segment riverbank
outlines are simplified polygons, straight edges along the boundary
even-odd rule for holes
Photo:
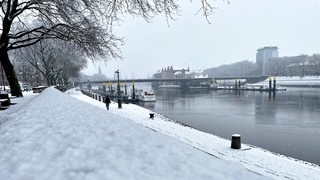
[[[316,179],[320,174],[320,168],[316,165],[275,154],[259,148],[243,144],[241,150],[234,150],[230,148],[230,141],[210,134],[201,132],[189,127],[182,126],[157,113],[152,121],[149,117],[149,110],[130,104],[124,104],[119,110],[116,103],[112,103],[110,111],[107,111],[104,104],[84,95],[78,91],[68,91],[66,96],[51,87],[39,95],[32,95],[14,99],[17,104],[0,113],[0,179],[7,179],[133,179],[265,179],[269,177],[277,179]]]
[[[155,118],[152,120],[148,118],[151,111],[133,104],[123,104],[122,109],[117,109],[117,104],[113,102],[111,112],[113,113],[130,119],[144,126],[155,130],[156,131],[173,137],[200,150],[222,159],[242,164],[247,169],[254,172],[277,179],[317,179],[320,174],[320,168],[318,165],[288,157],[275,153],[250,145],[242,144],[242,150],[234,150],[230,148],[230,141],[211,134],[202,132],[186,126],[182,126],[170,119],[160,114],[155,113]],[[75,95],[76,98],[101,108],[105,108],[103,104],[93,99],[86,96],[81,96]]]
[[[289,87],[320,87],[320,76],[277,76],[275,77],[276,81],[276,84],[280,86]],[[269,79],[267,79],[263,81],[255,84],[269,85]]]

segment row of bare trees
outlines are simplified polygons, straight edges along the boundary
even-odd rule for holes
[[[304,55],[295,56],[289,57],[283,57],[273,58],[266,61],[265,68],[265,75],[276,76],[303,76],[312,75],[320,76],[320,54],[313,54],[312,56]],[[261,76],[261,68],[257,64],[247,60],[246,60],[228,65],[225,65],[218,67],[208,69],[203,72],[204,75],[209,75],[209,77],[218,77],[251,76]]]
[[[257,75],[258,73],[258,65],[248,60],[243,60],[245,61],[242,61],[227,65],[223,65],[218,67],[210,68],[203,71],[203,75],[207,75],[210,77],[232,77],[239,76],[237,77],[246,76],[250,76]]]
[[[290,57],[285,57],[273,58],[269,60],[266,64],[266,72],[268,75],[279,76],[297,76],[316,75],[320,75],[320,54],[314,54],[310,56],[306,55],[302,55]]]
[[[23,96],[16,75],[14,68],[9,57],[8,51],[26,47],[37,44],[45,39],[58,39],[72,43],[74,47],[84,52],[87,56],[97,59],[100,57],[105,60],[121,58],[120,48],[119,47],[122,43],[122,39],[116,36],[113,31],[113,24],[126,14],[142,17],[148,21],[150,21],[154,15],[163,14],[169,19],[171,19],[178,14],[179,7],[176,0],[74,0],[0,0],[0,55],[1,65],[4,67],[5,73],[11,89],[12,96]],[[206,17],[211,14],[214,10],[213,4],[216,0],[201,0],[196,2],[200,3],[200,12]]]
[[[72,44],[62,41],[48,39],[40,42],[34,45],[26,47],[21,49],[15,50],[13,55],[17,61],[16,64],[17,71],[25,76],[24,81],[33,84],[34,79],[40,78],[35,76],[41,76],[45,77],[46,81],[46,85],[50,86],[53,85],[66,85],[68,82],[68,78],[73,77],[77,77],[81,69],[86,66],[86,61],[85,54],[81,52]]]

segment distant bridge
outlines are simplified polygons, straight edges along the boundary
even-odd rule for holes
[[[236,76],[232,77],[225,77],[205,78],[178,78],[158,79],[120,79],[119,82],[122,83],[127,82],[125,83],[136,82],[160,82],[158,83],[165,82],[175,82],[183,84],[196,84],[202,82],[209,82],[213,80],[213,79],[218,80],[231,80],[244,79],[249,83],[253,83],[257,82],[262,81],[268,78],[268,76]],[[100,84],[99,85],[106,83],[117,83],[117,80],[106,80],[102,81],[85,81],[81,83],[86,84],[90,83],[92,85]]]

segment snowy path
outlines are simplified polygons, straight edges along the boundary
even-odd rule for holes
[[[156,131],[165,132],[170,135],[191,140],[185,130],[180,130],[176,124],[160,120],[158,116],[154,122],[144,116],[145,110],[136,106],[124,105],[124,109],[115,109],[116,104],[111,104],[112,111],[106,111],[104,105],[72,90],[68,92],[74,96],[86,101],[82,102],[58,91],[53,88],[49,88],[37,96],[28,96],[12,100],[18,103],[5,111],[0,111],[0,179],[8,179],[12,180],[21,179],[55,179],[59,180],[68,179],[146,179],[269,179],[247,170],[239,163],[220,159],[198,150],[176,139]],[[157,131],[145,127],[127,118],[140,118],[141,123]],[[149,125],[159,121],[164,123],[159,123],[157,128]],[[93,103],[95,106],[90,105],[86,102]],[[177,129],[179,133],[172,133]],[[130,113],[125,119],[126,113]]]

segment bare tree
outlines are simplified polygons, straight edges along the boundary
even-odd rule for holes
[[[40,73],[45,77],[48,86],[59,84],[57,82],[62,85],[66,83],[68,77],[73,75],[82,69],[86,64],[86,60],[84,54],[78,51],[72,44],[55,40],[43,40],[38,43],[15,51],[16,59],[22,59],[21,60],[30,64]]]
[[[285,75],[286,72],[285,72],[287,64],[286,63],[284,60],[286,59],[284,58],[272,58],[268,60],[266,64],[266,73],[267,75],[278,76]]]
[[[143,17],[149,22],[154,16],[162,13],[166,15],[167,19],[173,18],[177,13],[178,9],[177,1],[173,0],[73,0],[0,0],[1,33],[0,40],[0,58],[11,88],[11,94],[15,96],[22,96],[21,90],[12,64],[9,59],[8,51],[24,47],[35,44],[44,39],[58,38],[59,39],[73,42],[77,47],[82,49],[90,56],[102,56],[106,58],[120,58],[119,44],[123,41],[114,35],[112,31],[113,22],[118,21],[120,16],[124,14],[130,14]],[[201,0],[200,12],[206,17],[211,14],[214,10],[213,4],[215,0]]]
[[[303,77],[304,76],[305,76],[307,72],[306,70],[306,66],[308,62],[307,59],[308,61],[308,56],[306,55],[300,55],[299,57],[298,55],[299,63],[299,75]]]
[[[257,75],[258,73],[258,69],[257,65],[252,62],[248,60],[244,60],[242,61],[226,65],[224,65],[217,67],[204,70],[202,74],[204,75],[208,75],[210,77],[226,77],[239,76],[237,77],[246,76],[250,76]]]
[[[16,69],[17,75],[23,82],[27,83],[31,83],[32,81],[32,80],[36,74],[35,68],[29,63],[27,62],[19,62],[19,66],[14,65]]]
[[[320,54],[313,54],[310,58],[310,63],[314,68],[314,75],[317,75],[317,77],[320,73]]]

